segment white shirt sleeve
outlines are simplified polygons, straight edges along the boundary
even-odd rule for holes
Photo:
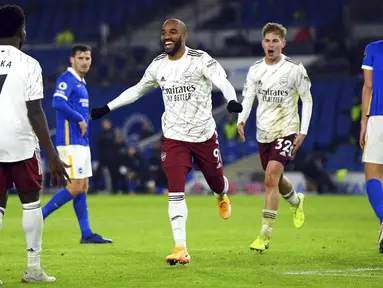
[[[243,90],[242,94],[244,98],[242,102],[243,110],[239,115],[238,118],[238,124],[242,122],[246,123],[252,109],[254,101],[256,97],[257,93],[257,84],[255,80],[252,76],[253,70],[252,66],[248,72],[245,84]]]
[[[154,62],[152,62],[146,70],[144,75],[140,81],[135,85],[129,88],[123,92],[116,98],[107,104],[110,110],[115,110],[123,106],[130,104],[134,102],[140,98],[146,93],[157,86],[157,81],[155,75]]]
[[[207,79],[211,80],[214,85],[222,92],[227,102],[233,100],[237,101],[237,98],[235,90],[231,83],[228,81],[226,72],[220,64],[208,54],[204,53],[202,57],[202,70],[203,74]]]
[[[28,84],[26,94],[26,101],[32,101],[36,100],[41,99],[44,97],[44,92],[42,76],[42,70],[40,65],[36,60],[35,62],[31,67],[28,79]]]
[[[310,90],[311,86],[311,82],[308,76],[306,69],[300,63],[297,73],[296,84],[296,88],[302,102],[302,113],[301,126],[300,133],[306,135],[307,135],[309,127],[311,117],[312,113],[312,104],[313,106],[312,96]]]

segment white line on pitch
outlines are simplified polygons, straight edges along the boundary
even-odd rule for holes
[[[353,269],[335,270],[326,270],[306,271],[302,271],[288,272],[284,272],[281,274],[288,275],[317,275],[322,274],[331,275],[331,273],[341,273],[358,272],[377,271],[383,271],[383,268],[355,268],[357,269]],[[344,274],[347,275],[351,275],[349,274]]]

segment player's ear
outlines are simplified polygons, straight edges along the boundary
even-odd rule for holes
[[[282,48],[285,48],[286,44],[286,40],[284,38],[282,41]]]
[[[70,62],[73,66],[74,62],[74,57],[72,55],[70,58]]]
[[[183,32],[181,36],[182,37],[182,41],[185,42],[186,42],[187,37],[187,33],[185,32]]]

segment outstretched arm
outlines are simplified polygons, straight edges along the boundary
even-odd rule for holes
[[[123,106],[129,105],[137,100],[154,87],[155,87],[157,83],[155,77],[152,73],[151,69],[153,68],[151,64],[147,69],[142,79],[134,86],[129,88],[120,94],[120,95],[103,107],[92,109],[91,114],[91,119],[94,120],[98,119],[102,117],[111,111],[115,110]]]
[[[212,82],[216,87],[220,89],[228,103],[228,104],[227,108],[230,113],[234,112],[238,113],[242,111],[242,106],[241,104],[237,102],[237,98],[235,90],[231,83],[228,80],[225,76],[221,75],[213,75],[211,81],[212,79]]]

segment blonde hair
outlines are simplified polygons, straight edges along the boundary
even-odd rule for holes
[[[262,32],[263,38],[269,33],[273,33],[279,36],[280,38],[285,39],[287,32],[287,30],[282,24],[269,22],[263,27]]]

